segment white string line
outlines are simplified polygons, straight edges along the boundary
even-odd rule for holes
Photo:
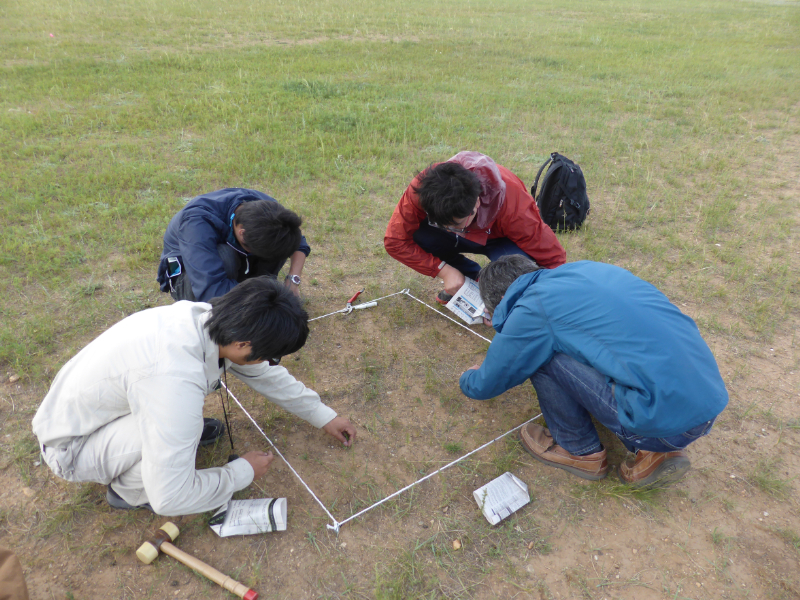
[[[336,519],[314,493],[249,413],[223,381],[219,382],[225,388],[236,403],[289,468],[331,520],[333,524],[326,527],[338,533],[342,525],[358,517],[408,490],[456,464],[542,416],[541,413],[453,461],[420,479],[410,484],[340,522]],[[438,314],[450,320],[471,333],[490,343],[491,341],[462,324],[437,310],[411,294],[407,288],[398,292],[370,301],[375,302],[397,295],[404,294],[429,308]],[[342,309],[309,320],[309,322],[344,312],[347,309]]]
[[[433,472],[397,491],[387,497],[338,523],[333,527],[328,524],[328,528],[338,531],[339,527],[372,509],[397,496],[418,484],[451,467],[459,462],[499,440],[527,424],[542,416],[541,412],[540,414],[534,417],[492,440]]]
[[[307,320],[310,322],[320,319],[347,311],[346,306],[345,308],[323,315]],[[377,302],[384,299],[397,295],[407,293],[409,289],[405,289],[398,292],[373,300],[366,302],[360,304],[367,304],[371,302]],[[352,307],[354,311],[361,305],[356,305]]]
[[[399,490],[340,522],[332,515],[311,489],[274,444],[229,388],[220,380],[221,385],[225,388],[237,404],[290,469],[295,476],[303,485],[332,521],[333,525],[327,525],[328,529],[338,532],[342,525],[358,517],[406,491],[456,464],[542,416],[541,413],[464,455],[431,473]]]
[[[490,343],[491,343],[491,340],[479,334],[468,327],[462,323],[459,322],[422,301],[411,294],[408,289],[404,290],[406,295],[420,303],[429,308],[441,316],[446,318],[473,334]]]
[[[409,289],[407,288],[400,291],[377,299],[362,303],[363,304],[367,304],[371,302],[376,302],[397,295],[404,294],[422,304],[435,312],[441,316],[449,320],[480,338],[490,343],[491,343],[491,340],[479,334],[462,323],[452,318],[412,295]],[[347,308],[338,310],[307,320],[310,322],[331,316],[335,314],[346,312]],[[352,306],[353,310],[357,309],[359,305]]]
[[[270,439],[229,388],[225,384],[221,379],[220,383],[226,390],[263,436],[282,459],[315,500],[322,508],[334,524],[337,531],[339,524],[333,516],[291,465],[285,457]]]
[[[310,322],[330,316],[343,312],[343,310],[338,310],[333,312],[313,318],[308,320],[308,322]]]

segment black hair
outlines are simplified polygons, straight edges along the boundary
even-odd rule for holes
[[[297,214],[285,208],[276,202],[260,200],[241,203],[235,210],[234,225],[241,225],[244,229],[243,242],[251,253],[263,259],[277,262],[285,261],[297,250],[300,244],[302,234],[300,228],[303,220]]]
[[[291,291],[271,277],[263,276],[249,279],[239,284],[223,296],[209,300],[212,307],[211,314],[205,325],[213,342],[223,347],[236,342],[250,342],[251,353],[247,361],[275,359],[296,352],[305,344],[309,332],[307,312],[302,308],[300,301]]]
[[[437,165],[428,167],[419,177],[418,185],[412,189],[419,195],[420,206],[427,214],[430,220],[440,225],[451,225],[457,220],[462,219],[472,214],[481,191],[481,185],[478,176],[458,163],[450,162],[445,162]]]
[[[522,275],[541,269],[534,261],[524,255],[514,254],[504,256],[482,268],[479,275],[479,288],[482,299],[489,313],[493,313],[511,284]]]

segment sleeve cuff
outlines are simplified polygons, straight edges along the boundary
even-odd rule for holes
[[[238,491],[245,488],[251,484],[254,478],[254,470],[248,461],[242,458],[239,458],[227,464],[226,467],[232,471],[234,476],[234,486],[236,491]]]
[[[336,411],[321,402],[319,406],[311,416],[307,419],[309,423],[318,428],[322,428],[337,416]]]

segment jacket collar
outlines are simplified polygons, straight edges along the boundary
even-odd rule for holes
[[[518,301],[536,281],[545,269],[540,269],[532,273],[528,273],[520,277],[510,285],[501,301],[495,309],[492,320],[492,324],[497,332],[501,331],[507,319]]]
[[[202,341],[203,352],[204,372],[207,381],[212,383],[218,381],[220,372],[219,359],[219,346],[211,339],[207,327],[204,326],[211,315],[211,306],[207,305],[209,308],[196,317],[195,322],[200,337]]]
[[[233,221],[235,217],[235,211],[243,202],[240,201],[232,206],[230,214],[228,217],[228,234],[226,240],[227,245],[228,245],[239,253],[244,256],[249,256],[250,254],[242,248],[235,236]]]
[[[233,222],[235,215],[235,209],[231,213],[229,218],[228,227],[228,234],[226,240],[226,244],[244,256],[249,254],[241,247],[236,238],[234,230]]]

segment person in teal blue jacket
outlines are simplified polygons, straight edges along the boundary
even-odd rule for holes
[[[464,372],[459,380],[463,393],[473,399],[491,399],[530,378],[548,427],[530,424],[521,430],[522,446],[537,460],[590,480],[602,479],[609,471],[605,449],[600,442],[592,416],[615,434],[632,454],[619,466],[620,479],[637,487],[666,485],[680,479],[691,466],[684,448],[708,432],[728,401],[728,394],[713,355],[693,320],[685,315],[654,286],[619,267],[585,260],[542,271],[527,257],[511,255],[490,264],[480,272],[479,287],[496,333],[483,363]]]

